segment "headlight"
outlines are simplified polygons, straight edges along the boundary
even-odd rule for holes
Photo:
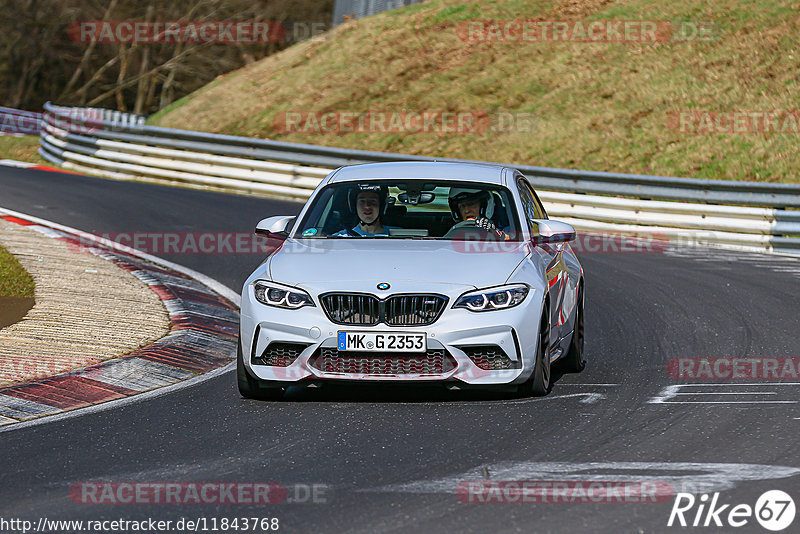
[[[459,297],[453,307],[456,308],[464,308],[468,310],[476,312],[489,311],[510,308],[518,305],[523,302],[530,290],[528,286],[524,284],[516,284],[473,291],[464,294]]]
[[[266,305],[288,309],[297,309],[306,306],[315,306],[315,305],[309,294],[300,289],[264,281],[255,281],[254,287],[255,298],[260,302]]]

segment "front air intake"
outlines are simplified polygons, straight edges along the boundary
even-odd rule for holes
[[[456,360],[444,349],[428,349],[427,353],[411,354],[339,351],[334,347],[324,347],[317,350],[309,361],[310,365],[323,373],[364,375],[377,377],[386,376],[418,375],[423,376],[442,376],[456,368]]]
[[[255,365],[261,365],[281,367],[289,367],[309,345],[301,343],[289,343],[273,342],[265,349],[261,356],[252,358],[251,363]]]
[[[518,360],[511,360],[499,346],[495,345],[486,345],[482,346],[471,346],[459,347],[478,368],[485,370],[496,370],[519,369],[522,363]]]

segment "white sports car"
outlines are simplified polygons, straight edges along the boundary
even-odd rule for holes
[[[243,287],[237,376],[241,395],[252,398],[279,398],[290,384],[328,381],[355,381],[438,382],[453,388],[475,387],[515,388],[521,395],[546,395],[551,387],[551,365],[558,363],[564,372],[580,372],[584,366],[583,271],[569,244],[576,232],[569,224],[550,220],[527,178],[516,169],[482,164],[400,162],[349,166],[335,170],[321,182],[297,217],[271,217],[260,222],[255,232],[282,240],[281,245],[249,277]]]

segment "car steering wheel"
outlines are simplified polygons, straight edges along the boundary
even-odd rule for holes
[[[464,220],[459,222],[452,227],[451,227],[450,231],[452,231],[458,229],[470,227],[475,227],[476,223],[475,219],[471,219],[467,220]]]
[[[451,237],[460,230],[464,230],[470,228],[477,228],[476,223],[474,219],[464,220],[457,223],[449,229],[443,237],[446,238]]]

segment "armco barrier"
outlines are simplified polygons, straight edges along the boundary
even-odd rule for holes
[[[0,133],[5,134],[38,135],[41,129],[42,119],[42,114],[36,112],[24,111],[0,106]]]
[[[299,144],[148,126],[142,117],[104,110],[60,107],[47,103],[43,117],[40,154],[52,162],[81,172],[121,179],[149,178],[231,190],[288,197],[300,200],[307,198],[319,182],[335,167],[349,164],[388,161],[431,161],[435,158]],[[557,169],[511,164],[526,174],[537,189],[550,215],[586,231],[633,233],[654,232],[693,243],[800,254],[800,185],[721,181]],[[465,161],[437,157],[435,161]]]

